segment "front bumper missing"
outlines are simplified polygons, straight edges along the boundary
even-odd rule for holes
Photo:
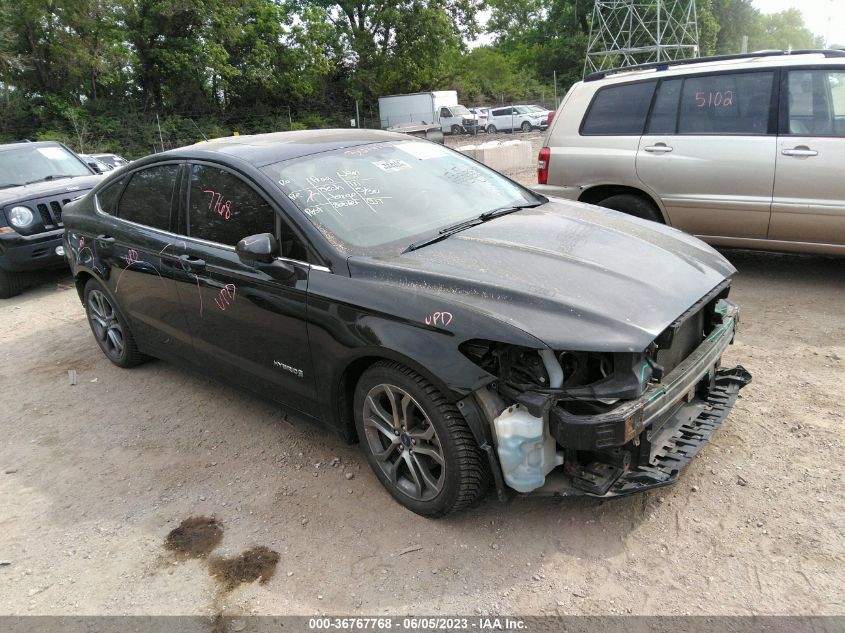
[[[710,440],[725,420],[736,401],[739,390],[751,381],[751,374],[740,365],[732,369],[718,371],[714,384],[707,395],[698,402],[689,403],[683,406],[650,438],[651,458],[647,463],[629,471],[608,472],[605,468],[593,473],[588,466],[572,478],[572,486],[587,495],[599,497],[623,496],[675,483],[681,472]]]
[[[559,406],[552,407],[549,420],[551,434],[562,447],[583,453],[601,461],[573,463],[548,475],[545,484],[533,493],[563,495],[587,495],[597,497],[623,496],[674,483],[682,471],[721,426],[735,403],[740,389],[751,381],[751,375],[741,365],[730,369],[719,369],[721,355],[734,339],[739,310],[729,302],[725,302],[722,321],[701,345],[660,382],[651,386],[639,399],[625,403],[603,414],[581,416],[570,414]],[[601,456],[624,455],[619,448],[626,445],[635,450],[636,460],[603,460]]]
[[[734,339],[739,310],[734,305],[726,302],[726,310],[721,324],[708,336],[706,340],[659,383],[651,385],[639,399],[626,402],[605,413],[593,415],[573,415],[559,406],[552,407],[550,414],[550,432],[562,447],[577,450],[604,450],[624,445],[640,435],[643,430],[661,428],[685,399],[688,403],[699,393],[705,393],[717,375],[721,356]]]

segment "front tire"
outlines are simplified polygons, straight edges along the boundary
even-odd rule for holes
[[[465,508],[479,498],[489,485],[488,470],[482,454],[466,422],[455,406],[447,401],[437,388],[417,373],[395,362],[381,361],[366,370],[357,384],[354,399],[356,429],[363,449],[374,472],[391,495],[401,504],[418,514],[429,517],[441,517]]]
[[[133,335],[125,319],[105,290],[95,279],[89,279],[84,288],[83,299],[90,327],[99,346],[108,359],[117,366],[124,368],[136,366],[146,361],[148,357],[139,351]]]
[[[599,201],[596,204],[603,207],[619,211],[644,219],[660,223],[664,223],[658,208],[650,201],[641,196],[633,194],[617,194]]]
[[[23,276],[19,273],[12,271],[0,270],[0,299],[8,299],[21,293],[24,287]]]
[[[488,134],[496,134],[497,132],[497,128],[494,126],[496,125],[488,125],[487,130],[486,130]]]
[[[463,132],[462,127],[456,124],[452,126],[451,131],[452,135],[459,135]]]

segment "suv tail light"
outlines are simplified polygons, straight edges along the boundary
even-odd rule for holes
[[[553,111],[555,110],[549,111],[547,118],[547,125],[549,125],[550,126],[553,120],[555,115],[555,111]]]
[[[550,155],[550,147],[542,147],[539,153],[537,168],[537,176],[538,184],[547,184]]]

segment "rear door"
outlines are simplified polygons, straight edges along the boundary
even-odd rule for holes
[[[96,269],[130,323],[133,332],[144,350],[165,358],[191,357],[191,342],[170,267],[162,259],[162,254],[174,240],[173,228],[182,165],[179,161],[153,165],[131,172],[101,192],[97,198],[98,210],[108,216],[101,227],[102,233],[92,237],[103,270]]]
[[[775,166],[777,117],[776,112],[776,72],[771,70],[685,76],[661,80],[655,95],[645,133],[640,139],[636,162],[637,177],[661,200],[671,224],[695,235],[752,238],[765,238],[768,230]]]
[[[511,130],[513,123],[513,107],[504,107],[491,110],[491,115],[487,125],[493,125],[498,130]]]
[[[190,323],[196,359],[223,383],[234,383],[273,398],[306,414],[316,414],[316,396],[306,324],[306,297],[309,269],[304,245],[261,191],[243,175],[212,163],[190,164],[183,239],[177,251],[186,273],[177,286]],[[269,267],[242,261],[235,251],[235,244],[244,237],[264,232],[274,234],[281,241],[283,257],[293,265],[294,275],[282,279]]]
[[[839,244],[845,244],[845,179],[842,174],[845,167],[845,67],[784,69],[781,92],[781,118],[771,222],[768,237],[775,240]]]

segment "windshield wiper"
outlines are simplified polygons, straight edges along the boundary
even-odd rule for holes
[[[406,253],[418,249],[422,247],[442,240],[456,233],[481,223],[485,221],[478,217],[472,219],[451,225],[441,229],[435,235],[413,243],[408,246],[402,253]]]
[[[26,185],[63,178],[69,178],[78,177],[77,175],[65,174],[52,174],[41,178],[25,182]]]
[[[529,208],[535,208],[545,203],[542,201],[510,205],[501,207],[482,213],[479,217],[482,221],[486,221],[524,209]]]
[[[472,219],[448,226],[439,230],[437,234],[411,244],[403,251],[403,254],[444,239],[458,232],[501,216],[527,208],[534,208],[544,204],[544,200],[535,202],[510,205],[487,211]]]

